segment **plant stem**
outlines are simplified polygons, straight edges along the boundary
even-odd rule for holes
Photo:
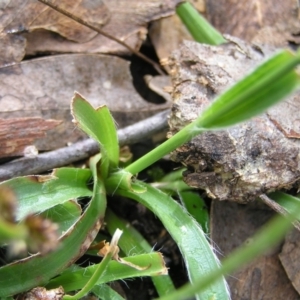
[[[105,219],[107,225],[107,229],[112,235],[119,227],[123,232],[122,237],[119,242],[119,245],[122,250],[128,257],[131,253],[132,249],[134,249],[135,253],[149,253],[153,251],[153,249],[147,241],[143,237],[139,232],[135,230],[133,226],[128,223],[115,215],[110,209],[107,209]],[[162,275],[160,276],[152,276],[151,278],[156,289],[160,297],[161,296],[166,295],[170,292],[176,290],[171,279],[168,275]]]
[[[117,245],[120,238],[123,232],[121,230],[117,229],[116,230],[112,238],[111,243],[108,247],[104,246],[101,250],[105,249],[105,253],[101,263],[99,263],[95,271],[84,287],[76,294],[72,296],[67,295],[63,297],[63,299],[68,300],[76,300],[83,297],[84,296],[96,285],[98,280],[99,280],[100,276],[104,274],[107,268],[109,263],[112,258],[116,259],[117,255],[118,255],[119,249]]]
[[[138,173],[146,168],[152,164],[177,148],[197,135],[203,132],[205,130],[197,127],[195,121],[194,121],[175,134],[175,135],[139,159],[124,169],[134,175]]]
[[[98,265],[97,269],[96,270],[93,274],[90,279],[82,289],[76,294],[72,296],[68,295],[66,295],[62,298],[65,300],[76,300],[81,298],[84,296],[94,287],[98,280],[101,275],[105,272],[109,262],[110,262],[111,258],[112,258],[113,252],[109,252]]]

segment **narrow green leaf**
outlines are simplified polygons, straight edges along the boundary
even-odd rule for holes
[[[185,169],[181,169],[171,172],[163,177],[159,182],[151,183],[151,187],[152,186],[161,190],[172,196],[179,196],[181,203],[191,215],[202,227],[203,231],[207,234],[209,233],[209,216],[206,205],[204,201],[200,195],[189,186],[183,182],[182,174]]]
[[[159,300],[179,300],[190,299],[195,294],[204,289],[220,278],[225,274],[229,274],[245,265],[258,256],[263,254],[264,252],[273,247],[283,239],[288,230],[292,229],[292,224],[298,217],[300,213],[300,206],[298,202],[297,208],[296,206],[292,213],[285,217],[281,215],[275,217],[269,222],[252,237],[251,243],[247,242],[242,246],[230,254],[227,258],[223,260],[220,268],[213,270],[207,275],[196,280],[193,285],[187,284],[175,292],[163,297],[159,298]],[[287,197],[293,197],[288,195]]]
[[[133,189],[132,182],[132,174],[125,170],[126,169],[122,169],[115,172],[114,172],[109,176],[105,182],[106,189],[108,194],[110,194],[114,195],[115,191],[119,188],[131,190]],[[140,193],[145,191],[145,190],[135,186],[136,190],[134,191]]]
[[[185,170],[186,172],[186,168],[181,168],[175,171],[173,171],[167,174],[159,180],[161,181],[159,182],[170,182],[180,180],[182,180],[183,176],[184,175],[182,175]]]
[[[151,183],[152,186],[161,190],[166,193],[171,195],[175,195],[179,191],[191,190],[191,187],[181,180],[175,180],[177,181],[167,182],[157,182]]]
[[[191,190],[191,187],[186,184],[183,180],[182,177],[182,173],[186,170],[183,168],[178,170],[169,173],[163,177],[157,182],[151,183],[152,186],[161,190],[171,195],[176,195],[180,191]]]
[[[92,275],[87,282],[81,289],[81,290],[74,295],[66,295],[62,298],[65,300],[76,300],[81,298],[87,294],[96,284],[98,279],[104,275],[108,266],[108,265],[112,258],[113,254],[113,252],[109,251],[103,258],[99,264],[97,264],[97,267]]]
[[[208,22],[204,19],[192,5],[188,2],[185,2],[178,5],[176,9],[177,14],[192,36],[196,41],[201,43],[213,45],[219,45],[223,43],[226,43],[226,39]]]
[[[10,180],[1,183],[0,187],[11,189],[15,195],[18,201],[18,208],[16,216],[17,220],[23,219],[26,215],[42,212],[58,204],[61,204],[71,199],[75,199],[79,197],[92,196],[92,191],[87,187],[87,183],[91,176],[91,171],[87,169],[67,168],[62,168],[58,169],[55,169],[51,175],[39,176],[33,176],[35,175],[14,178]]]
[[[190,190],[191,191],[178,191],[178,194],[180,198],[182,204],[195,220],[200,224],[204,232],[204,233],[208,234],[209,232],[209,216],[208,211],[206,205],[204,201],[197,192],[194,192]]]
[[[99,144],[102,155],[102,163],[103,167],[102,176],[105,178],[110,169],[116,169],[118,165],[119,161],[119,149],[117,132],[113,118],[106,106],[102,106],[96,109],[91,106],[88,101],[83,98],[80,94],[76,93],[75,94],[72,100],[71,108],[72,114],[77,125],[91,137],[96,140]]]
[[[132,185],[139,185],[148,191],[138,194],[131,191],[118,189],[115,193],[135,200],[147,207],[160,219],[178,246],[185,261],[185,263],[191,283],[193,284],[200,278],[216,269],[219,269],[219,262],[206,238],[205,234],[197,222],[187,214],[184,208],[167,195],[145,183],[138,181]],[[207,286],[205,290],[197,294],[197,299],[206,300],[215,298],[219,300],[228,299],[230,298],[224,277],[214,283]]]
[[[300,82],[299,76],[294,69],[300,61],[300,54],[295,55],[288,50],[284,50],[275,55],[257,68],[250,74],[240,81],[216,99],[201,115],[195,122],[196,127],[202,127],[206,129],[213,129],[226,127],[246,120],[262,112],[282,99],[286,97],[298,87]]]
[[[127,278],[141,277],[146,276],[153,276],[167,273],[166,272],[166,268],[164,264],[163,258],[161,254],[156,252],[151,253],[139,255],[123,258],[125,260],[135,265],[142,267],[149,267],[144,270],[137,270],[127,265],[122,264],[116,261],[110,261],[106,270],[105,274],[98,279],[97,285],[118,280],[123,280]],[[69,292],[80,289],[86,284],[89,279],[94,273],[98,265],[92,265],[92,266],[71,272],[62,273],[61,275],[51,280],[47,286],[49,289],[57,287],[61,285],[64,288],[65,292]]]
[[[33,255],[26,259],[0,267],[0,297],[5,297],[17,294],[25,291],[40,285],[44,285],[53,277],[60,273],[80,257],[82,256],[93,240],[99,229],[103,220],[106,207],[106,196],[104,186],[102,180],[98,177],[97,164],[100,157],[99,155],[91,159],[91,168],[93,173],[94,183],[93,196],[89,205],[81,217],[65,236],[61,238],[60,246],[52,252],[43,256],[39,254]]]

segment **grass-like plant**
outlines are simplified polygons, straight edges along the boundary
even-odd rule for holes
[[[138,173],[195,136],[207,130],[219,130],[251,118],[290,94],[299,86],[300,79],[295,70],[300,61],[300,53],[294,54],[286,50],[279,52],[220,96],[194,121],[152,151],[123,169],[119,165],[119,148],[116,130],[112,116],[106,106],[95,109],[77,92],[72,101],[71,108],[75,124],[98,142],[101,153],[90,159],[89,169],[67,168],[55,169],[51,175],[41,176],[28,176],[11,179],[0,184],[0,244],[15,244],[21,241],[25,242],[39,252],[24,259],[6,265],[0,268],[0,299],[7,299],[38,286],[46,286],[49,290],[62,286],[66,294],[63,299],[78,299],[90,291],[102,299],[123,299],[106,284],[119,279],[146,276],[151,276],[160,298],[164,300],[184,299],[194,296],[198,299],[230,299],[229,293],[224,276],[260,254],[280,240],[300,213],[299,199],[282,193],[273,194],[269,196],[286,208],[287,217],[279,216],[270,222],[254,237],[252,243],[238,249],[221,263],[217,259],[206,235],[206,217],[192,212],[195,218],[187,212],[189,205],[186,198],[193,198],[179,180],[177,174],[168,175],[155,185],[145,183],[137,179]],[[128,226],[107,209],[107,195],[114,197],[117,202],[119,196],[127,197],[142,204],[152,211],[161,221],[179,247],[184,259],[190,282],[179,290],[175,290],[160,254],[152,251],[151,247],[136,230]],[[113,238],[111,244],[103,243],[98,247],[103,258],[101,262],[83,269],[73,263],[87,252],[104,221]],[[45,223],[44,216],[58,223],[59,242],[57,246],[57,238],[49,239],[52,223]],[[74,199],[91,199],[83,212]],[[171,195],[174,190],[181,190],[179,195],[184,205],[175,202]],[[121,259],[118,254],[118,246],[127,257]],[[215,32],[217,37],[216,45],[225,41]],[[129,256],[133,247],[138,254],[134,256]],[[41,215],[38,219],[31,215]],[[49,230],[44,230],[47,224]]]
[[[59,209],[58,205],[64,205],[71,199],[83,197],[91,197],[90,203],[81,215],[75,214],[65,205],[65,213],[60,216],[61,222],[68,215],[76,216],[60,239],[60,245],[43,255],[38,253],[27,258],[4,266],[0,268],[0,296],[4,298],[44,284],[51,289],[62,285],[67,293],[77,290],[84,290],[73,296],[66,295],[64,299],[77,299],[85,293],[113,280],[139,276],[157,276],[166,272],[161,256],[151,251],[149,246],[142,246],[139,255],[123,259],[129,263],[125,264],[119,260],[111,261],[115,256],[115,250],[109,250],[101,263],[84,269],[68,270],[75,260],[86,252],[102,224],[106,213],[106,195],[124,196],[143,204],[157,215],[177,244],[184,258],[191,285],[177,292],[166,275],[157,277],[157,286],[164,285],[167,279],[169,289],[167,295],[161,288],[159,292],[162,299],[182,299],[194,294],[199,299],[230,299],[223,275],[239,267],[241,263],[257,255],[279,240],[290,226],[300,208],[299,201],[290,209],[289,218],[274,221],[254,239],[253,244],[241,250],[220,265],[199,223],[187,213],[185,209],[168,195],[155,187],[140,181],[134,176],[165,155],[196,135],[208,130],[214,130],[235,124],[247,119],[264,110],[292,92],[299,84],[299,76],[294,69],[300,60],[300,53],[295,55],[288,51],[281,51],[216,99],[199,118],[152,151],[123,169],[119,169],[119,151],[115,124],[106,106],[95,109],[81,96],[76,92],[71,105],[75,124],[98,142],[101,150],[100,154],[90,160],[90,169],[61,168],[46,176],[29,176],[11,179],[0,184],[0,195],[13,195],[19,203],[16,218],[21,221],[18,225],[12,223],[1,213],[0,232],[0,241],[9,242],[17,238],[27,240],[31,230],[22,221],[28,213],[33,214],[44,212],[44,215],[55,216],[55,211]],[[12,226],[19,226],[21,234],[16,237],[5,234]],[[108,212],[107,221],[110,228],[113,216]],[[125,244],[129,237],[120,238],[120,246]],[[289,198],[292,196],[280,195],[280,198]],[[142,241],[137,238],[136,246]],[[93,182],[91,189],[90,181],[91,177]],[[117,246],[115,241],[113,249]],[[108,285],[103,290],[107,291]]]

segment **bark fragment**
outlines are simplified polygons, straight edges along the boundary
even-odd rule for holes
[[[300,133],[298,112],[297,108],[300,102],[299,93],[290,97],[265,113],[249,121],[221,131],[208,132],[198,136],[172,153],[172,158],[185,164],[188,168],[184,175],[184,180],[191,186],[204,189],[211,198],[222,200],[228,199],[234,201],[245,203],[256,199],[260,194],[282,189],[289,189],[297,183],[300,177],[299,164],[299,150],[300,142],[298,138]],[[201,113],[214,98],[248,73],[256,66],[272,54],[276,50],[267,47],[259,48],[236,38],[229,38],[232,42],[217,47],[199,44],[187,41],[174,53],[170,60],[170,64],[174,89],[172,95],[174,103],[169,121],[171,132],[173,134],[192,121]]]

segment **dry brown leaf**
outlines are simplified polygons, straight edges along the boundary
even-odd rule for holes
[[[279,256],[279,258],[291,282],[298,293],[300,296],[300,267],[299,263],[300,259],[300,234],[299,230],[294,229],[294,230],[287,234],[282,250]]]
[[[221,200],[227,199],[244,203],[255,200],[260,194],[280,189],[290,189],[293,185],[297,186],[300,175],[299,165],[300,149],[300,140],[295,138],[299,130],[298,108],[300,100],[298,93],[268,110],[268,112],[239,125],[220,131],[205,132],[188,143],[176,150],[172,155],[173,159],[182,162],[188,166],[188,170],[184,175],[184,179],[188,185],[206,190],[210,197]],[[245,75],[272,52],[267,47],[259,49],[235,38],[235,42],[216,47],[203,45],[197,43],[186,41],[179,50],[174,53],[171,63],[173,70],[173,83],[175,87],[172,95],[174,102],[172,113],[169,122],[173,133],[196,118],[215,97]],[[285,120],[288,113],[289,121]]]
[[[236,272],[227,277],[227,280],[230,288],[232,300],[239,300],[244,299],[251,300],[298,299],[299,297],[289,280],[278,258],[280,247],[276,247],[270,251]],[[227,256],[235,249],[240,246],[249,239],[250,242],[252,235],[263,226],[275,213],[264,206],[260,206],[256,203],[245,205],[229,202],[213,201],[211,209],[211,239],[216,246],[216,252],[220,259]],[[293,262],[297,261],[295,255]]]
[[[252,41],[256,43],[273,45],[279,47],[284,47],[290,42],[300,43],[298,37],[300,25],[299,12],[299,5],[297,1],[276,1],[268,0],[264,1],[260,0],[253,1],[217,0],[212,1],[206,1],[207,15],[208,19],[220,32],[236,36],[242,38],[247,41]]]
[[[80,43],[89,41],[97,35],[96,32],[78,23],[35,0],[9,0],[0,3],[1,22],[0,27],[0,43],[5,51],[1,51],[1,57],[0,64],[4,65],[15,62],[20,61],[23,57],[25,53],[25,44],[24,33],[33,31],[39,29],[45,29],[56,33],[70,40]],[[85,19],[100,26],[104,25],[109,19],[109,12],[102,0],[65,0],[63,1],[51,1],[61,5],[67,10],[75,13]],[[9,51],[6,49],[12,49]]]
[[[7,119],[26,117],[39,117],[63,121],[55,130],[50,130],[45,138],[39,140],[35,144],[38,150],[47,150],[59,148],[86,136],[71,124],[70,101],[75,89],[84,95],[91,103],[95,107],[105,104],[111,109],[119,128],[125,126],[144,118],[164,108],[164,105],[157,105],[149,103],[139,96],[133,86],[128,62],[117,57],[99,55],[95,54],[74,54],[48,57],[24,62],[11,66],[0,68],[0,119]]]
[[[41,137],[45,136],[47,131],[54,128],[59,125],[62,121],[54,120],[45,120],[41,118],[16,118],[12,119],[0,119],[0,141],[1,145],[0,152],[0,157],[22,156],[27,154],[23,152],[29,149],[28,146],[32,145],[34,141]]]
[[[0,32],[0,67],[8,65],[14,62],[17,62],[22,60],[25,54],[26,39],[24,37],[17,35],[10,34],[10,35],[3,34]]]
[[[3,13],[5,13],[8,20],[6,25],[3,30],[4,32],[32,31],[38,29],[44,29],[59,33],[62,36],[73,41],[81,43],[89,40],[96,36],[96,32],[67,17],[38,1],[30,0],[11,0]],[[84,19],[100,27],[107,23],[110,17],[109,11],[102,0],[65,0],[61,1],[55,0],[51,3],[59,5],[66,10],[75,13]]]
[[[69,52],[112,53],[124,53],[128,54],[128,50],[119,44],[74,21],[49,7],[35,0],[12,0],[5,3],[0,3],[0,12],[3,17],[1,18],[0,31],[1,44],[3,45],[2,57],[0,61],[1,65],[5,65],[19,61],[23,58],[25,51],[24,47],[27,39],[26,54],[32,55],[42,52],[56,52],[60,53]],[[108,1],[96,0],[79,0],[73,1],[69,0],[59,1],[50,1],[66,10],[119,39],[124,41],[132,47],[138,49],[145,38],[147,31],[148,22],[173,14],[175,5],[180,0],[172,0],[164,1],[160,0],[150,1],[142,1],[114,0]],[[11,51],[6,50],[11,47]]]

